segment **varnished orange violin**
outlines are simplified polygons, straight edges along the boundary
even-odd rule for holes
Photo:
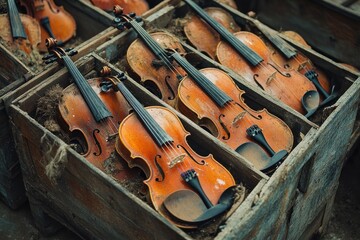
[[[0,33],[0,37],[9,45],[11,49],[15,50],[20,49],[28,54],[32,52],[32,50],[36,49],[41,40],[40,31],[40,27],[37,21],[31,17],[23,14],[19,14],[17,7],[14,0],[7,0],[8,14],[0,14],[0,27],[1,25]]]
[[[41,42],[39,46],[38,45],[39,50],[43,52],[47,51],[45,44],[46,39],[50,37],[56,39],[60,45],[66,42],[76,35],[76,23],[73,17],[62,7],[57,6],[52,0],[21,0],[21,3],[25,8],[28,14],[38,20],[41,26]]]

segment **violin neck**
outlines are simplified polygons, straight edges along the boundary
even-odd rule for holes
[[[66,55],[62,57],[65,66],[66,66],[74,80],[79,89],[93,116],[96,121],[99,122],[104,119],[111,116],[110,112],[87,81],[82,75],[73,62],[70,58],[70,57]]]
[[[148,47],[158,59],[163,61],[163,62],[167,67],[168,69],[172,69],[172,64],[169,60],[166,53],[162,47],[158,44],[142,26],[135,20],[131,20],[130,23],[135,31],[139,34],[140,37]]]
[[[176,51],[175,53],[171,55],[173,56],[175,60],[189,75],[203,90],[219,107],[224,107],[226,103],[227,103],[233,100],[224,92],[220,89],[208,79],[199,71],[193,66],[184,58],[178,53]]]
[[[184,0],[199,16],[215,30],[219,33],[222,38],[226,41],[241,55],[253,66],[256,66],[262,62],[264,60],[259,55],[243,43],[219,23],[214,19],[210,16],[201,8],[191,0]]]
[[[11,31],[13,39],[21,38],[23,39],[27,39],[27,35],[26,34],[23,26],[21,20],[16,4],[14,0],[7,0],[8,10],[9,19],[11,28]]]
[[[296,56],[297,54],[297,50],[280,37],[278,35],[276,32],[270,29],[261,23],[256,21],[255,22],[255,23],[257,27],[273,45],[288,59],[290,59]]]
[[[169,143],[173,142],[173,140],[161,127],[153,118],[148,112],[126,87],[122,82],[117,83],[117,87],[120,91],[133,109],[145,128],[159,147],[162,147]]]

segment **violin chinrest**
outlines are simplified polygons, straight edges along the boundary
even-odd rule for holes
[[[200,216],[208,209],[198,194],[193,191],[183,189],[185,190],[180,190],[175,192],[168,196],[164,202],[164,207],[168,210],[171,215],[179,220],[187,222],[192,222]]]
[[[207,208],[206,206],[198,194],[190,190],[185,190],[187,189],[177,191],[168,196],[168,198],[163,202],[164,206],[169,213],[178,220],[185,222],[192,223],[202,223],[211,219],[223,213],[231,207],[233,203],[235,194],[235,185],[225,190],[221,196],[219,200],[217,205]]]
[[[318,92],[314,90],[310,90],[305,93],[301,100],[303,108],[305,109],[307,113],[306,113],[305,117],[309,118],[312,114],[316,113],[315,112],[318,108],[320,104],[320,96]]]
[[[281,163],[281,160],[289,153],[285,150],[282,150],[274,154],[274,156],[270,157],[258,144],[251,142],[247,142],[245,143],[240,145],[236,150],[238,153],[253,163],[255,167],[265,173],[269,172],[269,170],[271,170],[276,167]]]

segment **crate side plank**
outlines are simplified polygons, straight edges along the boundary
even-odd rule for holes
[[[360,77],[350,88],[347,95],[341,97],[337,103],[337,106],[333,113],[319,129],[318,133],[319,137],[316,143],[316,153],[317,157],[309,173],[310,177],[308,190],[303,194],[299,194],[298,204],[295,205],[291,219],[291,224],[289,230],[289,238],[292,239],[299,235],[301,232],[314,217],[314,213],[313,209],[319,209],[324,202],[323,199],[329,199],[335,194],[341,171],[343,162],[343,158],[346,153],[348,143],[350,139],[356,116],[359,101],[360,89]],[[305,212],[310,214],[303,214]]]
[[[268,181],[262,190],[256,202],[254,202],[250,211],[244,212],[240,209],[234,213],[235,217],[227,221],[227,224],[230,228],[235,230],[223,235],[219,235],[219,239],[229,239],[238,237],[240,239],[265,239],[273,234],[274,234],[274,227],[277,227],[277,231],[281,233],[282,224],[287,224],[287,214],[292,205],[297,193],[297,185],[300,175],[300,169],[291,169],[289,174],[289,166],[295,162],[301,161],[306,162],[306,160],[311,158],[315,150],[316,149],[310,147],[316,140],[316,129],[311,129],[307,134],[305,139],[288,156],[292,161],[285,161]]]

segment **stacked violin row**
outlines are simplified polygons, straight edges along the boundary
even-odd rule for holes
[[[248,176],[239,176],[234,166],[239,157],[241,166],[245,166],[264,179],[271,175],[281,166],[312,124],[308,119],[316,122],[323,109],[335,102],[342,90],[336,78],[332,78],[312,64],[311,60],[277,35],[278,34],[255,20],[248,26],[252,31],[243,31],[245,23],[240,27],[226,8],[203,8],[191,0],[183,0],[180,5],[188,9],[187,15],[173,21],[173,25],[162,31],[145,21],[137,14],[116,4],[121,1],[90,1],[96,6],[108,11],[113,8],[112,24],[117,30],[115,38],[103,42],[91,56],[99,56],[105,59],[102,65],[97,67],[99,77],[87,79],[71,58],[78,53],[75,49],[62,47],[68,39],[58,36],[52,30],[52,16],[40,15],[39,20],[47,34],[42,42],[49,52],[42,59],[48,64],[55,62],[65,66],[73,83],[64,87],[52,101],[56,105],[49,120],[44,126],[58,136],[94,166],[106,173],[119,183],[140,181],[135,190],[147,196],[147,202],[161,215],[176,226],[186,229],[196,229],[226,216],[227,211],[233,212],[243,199],[239,196],[239,187]],[[184,116],[197,125],[200,132],[237,157],[233,159],[219,160],[210,149],[198,148],[200,139],[194,139],[178,116]],[[163,106],[144,104],[136,96],[147,94],[156,97]],[[143,86],[144,94],[128,88],[127,83],[133,79]],[[33,11],[31,5],[23,3],[27,12]],[[288,122],[288,115],[299,120]],[[140,3],[148,11],[148,4],[144,1]],[[232,1],[223,1],[232,6],[237,6]],[[35,112],[44,117],[38,107]],[[35,7],[40,1],[31,1]],[[45,9],[43,5],[33,9]],[[64,155],[56,153],[55,158]]]
[[[71,50],[67,51],[59,47],[55,39],[48,38],[46,43],[50,54],[43,58],[49,63],[59,60],[67,67],[76,84],[68,87],[62,92],[59,108],[62,118],[68,125],[72,141],[81,145],[83,139],[83,145],[76,148],[89,161],[99,168],[105,171],[103,163],[116,150],[121,158],[116,164],[116,177],[119,181],[129,178],[133,174],[126,165],[131,168],[138,167],[144,172],[151,202],[155,209],[170,221],[183,228],[193,228],[223,213],[231,207],[235,193],[235,181],[231,173],[210,156],[204,157],[199,155],[191,148],[186,139],[188,135],[174,113],[166,109],[155,107],[144,108],[126,87],[121,83],[127,78],[123,73],[116,77],[107,77],[108,68],[102,69],[103,78],[100,83],[96,80],[86,81],[76,68],[69,57],[77,52]],[[258,169],[269,174],[276,170],[291,150],[294,140],[290,128],[279,118],[271,114],[267,110],[255,111],[246,105],[242,97],[244,93],[227,73],[215,68],[197,69],[181,55],[186,54],[179,40],[174,36],[165,32],[157,32],[150,34],[140,24],[142,19],[134,13],[125,14],[120,6],[115,6],[114,10],[116,27],[122,31],[133,29],[140,37],[127,48],[126,59],[131,70],[141,79],[141,83],[161,99],[191,119],[252,163]],[[76,140],[79,131],[83,137]]]

